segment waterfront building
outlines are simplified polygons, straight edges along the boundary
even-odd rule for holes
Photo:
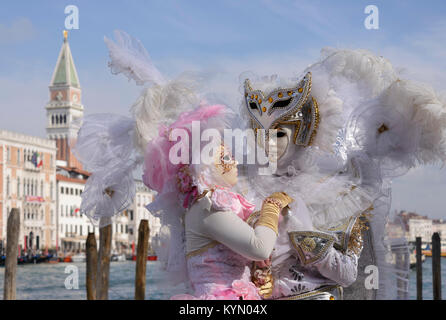
[[[20,247],[25,250],[31,249],[42,251],[53,249],[67,254],[84,250],[88,233],[94,230],[98,239],[99,231],[91,222],[88,217],[80,213],[81,196],[90,173],[84,170],[81,164],[75,157],[71,149],[71,139],[77,135],[75,122],[83,117],[82,91],[66,33],[65,31],[63,41],[49,87],[49,100],[45,107],[47,116],[46,127],[47,139],[6,131],[0,129],[0,249],[4,246],[6,238],[6,226],[8,214],[12,208],[19,208],[21,225],[19,240]],[[143,219],[148,219],[150,228],[150,240],[158,234],[160,227],[160,221],[151,215],[145,207],[153,198],[153,194],[140,180],[136,180],[136,195],[131,207],[112,220],[112,252],[130,252],[137,242],[139,222]]]
[[[411,243],[416,241],[416,237],[421,237],[423,243],[430,243],[432,238],[433,230],[433,224],[431,219],[423,218],[412,218],[408,220],[409,230],[409,234],[408,239]]]
[[[76,136],[77,121],[83,117],[84,107],[81,100],[82,92],[79,79],[67,37],[67,33],[65,31],[62,45],[53,74],[49,88],[50,99],[46,106],[47,120],[46,130],[48,139],[55,140],[57,148],[57,220],[58,248],[65,253],[81,251],[85,249],[85,242],[87,235],[95,229],[88,217],[80,213],[81,196],[90,173],[82,169],[81,163],[76,159],[71,150],[72,138]],[[149,218],[150,213],[142,206],[142,200],[151,202],[151,194],[147,188],[142,188],[142,181],[137,181],[137,193],[132,207],[113,219],[112,228],[112,252],[129,252],[133,244],[137,242],[137,229],[141,219]],[[155,221],[149,221],[152,232],[159,229]],[[95,233],[98,238],[99,233],[96,227]]]
[[[138,228],[141,220],[144,219],[148,220],[149,225],[150,233],[149,241],[151,246],[154,238],[156,238],[159,233],[161,226],[160,219],[152,215],[145,207],[148,204],[153,201],[154,197],[154,192],[149,189],[143,184],[142,180],[136,180],[136,194],[135,198],[131,207],[128,211],[129,235],[129,240],[133,249],[137,242],[138,232]]]
[[[387,235],[388,238],[393,239],[407,238],[407,233],[403,224],[398,222],[399,221],[395,221],[393,222],[389,222],[386,227]]]
[[[20,223],[19,246],[24,250],[45,250],[55,248],[56,244],[56,173],[56,145],[54,141],[4,130],[0,130],[0,241],[4,245],[6,238],[7,217],[12,208],[18,208],[20,212]]]
[[[70,252],[74,252],[84,250],[86,238],[89,232],[93,232],[93,228],[88,217],[80,213],[81,197],[89,173],[77,168],[71,168],[62,166],[58,166],[56,171],[57,189],[57,221],[56,221],[58,233],[57,246],[60,251],[65,253]]]
[[[434,220],[433,223],[433,232],[438,232],[440,236],[441,240],[441,245],[442,251],[446,251],[446,222],[442,219],[438,220]]]
[[[66,254],[76,252],[84,251],[87,237],[89,232],[95,232],[96,238],[99,236],[99,230],[94,225],[88,217],[80,212],[80,208],[82,199],[81,196],[90,173],[80,169],[58,166],[56,175],[58,186],[57,196],[59,208],[58,209],[58,236],[60,247],[60,251]],[[135,208],[136,200],[135,200],[131,207],[113,219],[112,228],[112,241],[111,248],[113,253],[130,253],[134,245],[137,241],[137,230],[140,220],[147,216],[139,217],[133,213],[138,212]],[[135,199],[143,196],[150,200],[150,193],[147,188],[144,190],[139,187]],[[137,181],[138,184],[143,182]]]

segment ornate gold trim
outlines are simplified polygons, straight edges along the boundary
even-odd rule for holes
[[[255,211],[249,216],[248,217],[245,222],[252,227],[254,227],[255,223],[257,222],[259,217],[260,217],[260,211]]]
[[[307,265],[315,262],[319,260],[324,257],[329,248],[333,245],[336,239],[333,235],[321,232],[313,231],[301,231],[296,232],[288,232],[289,238],[298,255],[300,260],[303,265]],[[326,242],[321,246],[317,244],[314,238],[322,239]],[[298,241],[297,237],[304,238],[300,240],[303,242]],[[310,252],[313,256],[309,256]]]
[[[199,249],[192,251],[186,254],[186,258],[190,258],[190,257],[198,255],[202,253],[203,253],[209,249],[214,247],[220,243],[216,241],[212,241],[212,242]]]
[[[325,293],[329,293],[335,289],[337,289],[340,295],[340,300],[342,300],[342,287],[338,285],[334,285],[330,286],[322,287],[312,291],[300,294],[284,297],[276,299],[279,300],[300,300],[319,295]],[[330,296],[330,300],[335,300],[333,294],[331,298]]]

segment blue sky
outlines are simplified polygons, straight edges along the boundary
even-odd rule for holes
[[[140,89],[122,77],[112,76],[107,67],[108,54],[102,37],[111,37],[114,29],[121,29],[140,39],[148,50],[159,69],[171,76],[186,70],[203,70],[221,74],[212,85],[224,95],[237,98],[240,73],[249,70],[261,74],[277,73],[283,75],[298,72],[318,58],[320,49],[326,46],[345,48],[364,48],[386,57],[408,77],[429,83],[440,92],[446,92],[446,24],[446,2],[439,0],[426,2],[402,0],[370,1],[355,0],[345,1],[300,1],[296,0],[222,1],[174,1],[170,0],[160,1],[135,0],[131,1],[73,1],[49,0],[29,1],[1,1],[0,13],[0,128],[45,137],[45,105],[48,99],[48,87],[62,41],[65,17],[64,9],[68,5],[76,5],[79,9],[79,30],[70,31],[69,40],[83,90],[83,102],[87,113],[110,112],[127,114],[128,107],[136,98]],[[404,208],[437,217],[446,217],[444,193],[446,185],[446,173],[436,168],[416,169],[394,183],[394,208]],[[367,30],[364,26],[364,8],[371,3],[379,8],[380,30]]]

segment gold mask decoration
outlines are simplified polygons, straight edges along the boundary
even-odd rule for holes
[[[260,90],[254,90],[251,85],[249,78],[245,80],[244,88],[245,92],[245,105],[251,118],[251,124],[257,136],[258,129],[264,129],[266,135],[264,141],[268,141],[269,135],[269,130],[275,128],[280,124],[291,124],[295,127],[293,140],[294,144],[302,146],[310,146],[317,131],[319,120],[319,114],[318,105],[316,99],[310,96],[311,90],[311,74],[309,71],[295,88],[278,88],[274,90],[267,96]]]

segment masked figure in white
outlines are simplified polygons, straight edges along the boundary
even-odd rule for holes
[[[301,77],[283,81],[278,76],[246,79],[243,84],[244,93],[241,112],[257,138],[257,146],[251,146],[252,150],[259,147],[267,153],[270,163],[277,164],[277,170],[269,175],[259,175],[259,166],[246,166],[255,198],[262,199],[266,192],[282,190],[295,199],[279,227],[279,235],[269,268],[254,267],[253,280],[266,293],[263,298],[284,299],[341,299],[343,290],[353,284],[358,276],[358,263],[363,247],[364,234],[368,236],[366,264],[375,264],[379,271],[379,283],[372,288],[374,298],[395,298],[395,291],[408,288],[396,288],[396,275],[404,279],[408,272],[408,261],[397,269],[388,258],[387,246],[392,245],[391,239],[385,239],[385,224],[390,206],[390,179],[421,163],[432,163],[445,161],[445,104],[431,88],[405,80],[401,80],[388,61],[363,50],[343,50],[325,49],[321,60],[307,68]],[[355,288],[357,298],[366,296],[363,282]],[[249,220],[256,221],[256,213]],[[354,292],[349,294],[349,298],[354,298]]]

